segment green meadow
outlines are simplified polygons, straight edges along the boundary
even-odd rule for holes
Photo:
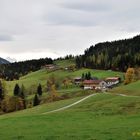
[[[136,82],[131,83],[127,85],[122,85],[118,87],[113,89],[112,91],[111,89],[111,92],[116,93],[130,95],[135,95],[140,96],[140,81],[136,81]]]
[[[90,94],[95,94],[95,91],[85,91],[73,85],[72,87],[58,89],[57,93],[61,95],[69,95],[69,99],[47,103],[31,108],[25,110],[12,113],[5,114],[0,116],[0,139],[3,140],[119,140],[140,140],[140,97],[135,97],[136,95],[140,95],[140,80],[131,84],[127,85],[120,84],[118,87],[111,89],[109,94],[99,93],[97,95],[93,96],[82,102],[65,110],[47,114],[42,114],[44,113],[61,108],[76,102]],[[61,81],[68,77],[72,79],[76,77],[82,76],[82,73],[90,72],[92,76],[101,79],[112,76],[119,76],[123,81],[124,77],[124,73],[111,71],[89,69],[83,68],[78,70],[72,71],[64,70],[65,66],[69,66],[73,64],[73,61],[70,62],[66,60],[64,61],[58,61],[54,62],[63,69],[61,69],[54,71],[47,71],[46,69],[42,69],[38,71],[29,73],[28,75],[22,77],[18,80],[12,81],[7,81],[6,85],[9,96],[13,94],[13,90],[16,83],[20,85],[24,84],[25,88],[32,91],[33,89],[33,93],[27,99],[33,99],[35,89],[40,82],[44,90],[45,90],[47,80],[51,75],[55,76],[57,80]],[[118,94],[134,95],[134,96],[118,96]],[[47,96],[44,91],[42,98],[46,98]]]
[[[42,113],[59,108],[72,103],[82,98],[82,97],[61,101],[45,104],[34,108],[21,111],[0,116],[0,139],[5,140],[119,140],[140,140],[140,99],[135,97],[123,97],[115,95],[105,94],[100,94],[92,97],[70,108],[63,111],[48,114],[44,115]]]
[[[83,68],[84,69],[80,69],[73,72],[65,70],[58,70],[50,72],[45,69],[40,70],[35,72],[30,73],[27,75],[20,78],[20,80],[8,81],[6,83],[8,94],[12,95],[15,84],[18,83],[20,85],[24,84],[25,88],[30,89],[32,92],[32,88],[34,90],[35,86],[36,88],[38,84],[41,83],[44,89],[46,87],[46,83],[49,76],[50,77],[52,75],[56,77],[59,81],[61,81],[68,77],[72,78],[80,76],[82,76],[82,72],[83,73],[91,72],[92,76],[96,77],[100,79],[103,79],[110,76],[119,76],[123,79],[124,78],[124,74],[120,72],[109,71],[101,70],[95,70]]]

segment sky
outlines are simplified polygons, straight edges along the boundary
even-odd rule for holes
[[[83,54],[85,49],[100,42],[116,40],[120,39],[129,38],[139,34],[140,30],[140,15],[139,17],[140,9],[140,0],[0,0],[0,57],[7,58],[7,57],[14,58],[18,61],[33,59],[43,58],[48,57],[55,58],[69,54],[77,55],[78,54]]]

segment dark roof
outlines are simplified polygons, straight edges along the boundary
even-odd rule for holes
[[[109,82],[115,82],[119,80],[117,79],[107,79],[104,81]]]

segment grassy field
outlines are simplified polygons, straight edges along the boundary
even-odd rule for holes
[[[61,80],[67,77],[69,77],[73,78],[78,76],[82,76],[82,73],[85,73],[90,71],[93,77],[94,76],[99,78],[103,78],[101,79],[111,76],[118,76],[122,77],[123,80],[123,73],[119,72],[110,71],[100,70],[96,70],[88,69],[82,68],[84,69],[77,70],[73,72],[62,70],[58,70],[53,72],[49,72],[45,69],[40,70],[35,72],[30,73],[27,75],[20,78],[20,80],[10,81],[8,81],[6,82],[8,93],[11,95],[13,92],[14,87],[17,82],[20,85],[25,84],[23,85],[27,88],[31,88],[30,89],[32,93],[32,89],[34,90],[35,86],[36,88],[39,83],[41,83],[45,89],[46,85],[46,82],[49,76],[54,75],[56,78]]]
[[[123,94],[130,95],[135,95],[140,96],[140,81],[138,81],[127,85],[123,85],[113,89],[114,90],[110,90],[112,91],[110,92]]]
[[[41,113],[55,109],[59,108],[72,103],[82,98],[81,97],[52,103],[47,104],[30,109],[18,112],[0,116],[0,139],[5,140],[119,140],[140,140],[140,98],[132,97],[133,98],[106,94],[100,94],[90,98],[83,102],[69,109],[55,113],[50,114],[46,115],[41,114]]]
[[[58,65],[59,67],[63,68],[73,65],[75,65],[75,60],[73,59],[69,59],[67,60],[60,60],[54,61],[54,64]]]

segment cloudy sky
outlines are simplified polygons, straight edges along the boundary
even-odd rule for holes
[[[83,53],[86,48],[99,42],[108,41],[119,39],[132,37],[140,33],[140,1],[138,0],[0,0],[0,57],[8,57],[15,58],[19,61],[29,59],[45,57],[50,57],[54,58],[68,54],[74,54],[74,55]]]

